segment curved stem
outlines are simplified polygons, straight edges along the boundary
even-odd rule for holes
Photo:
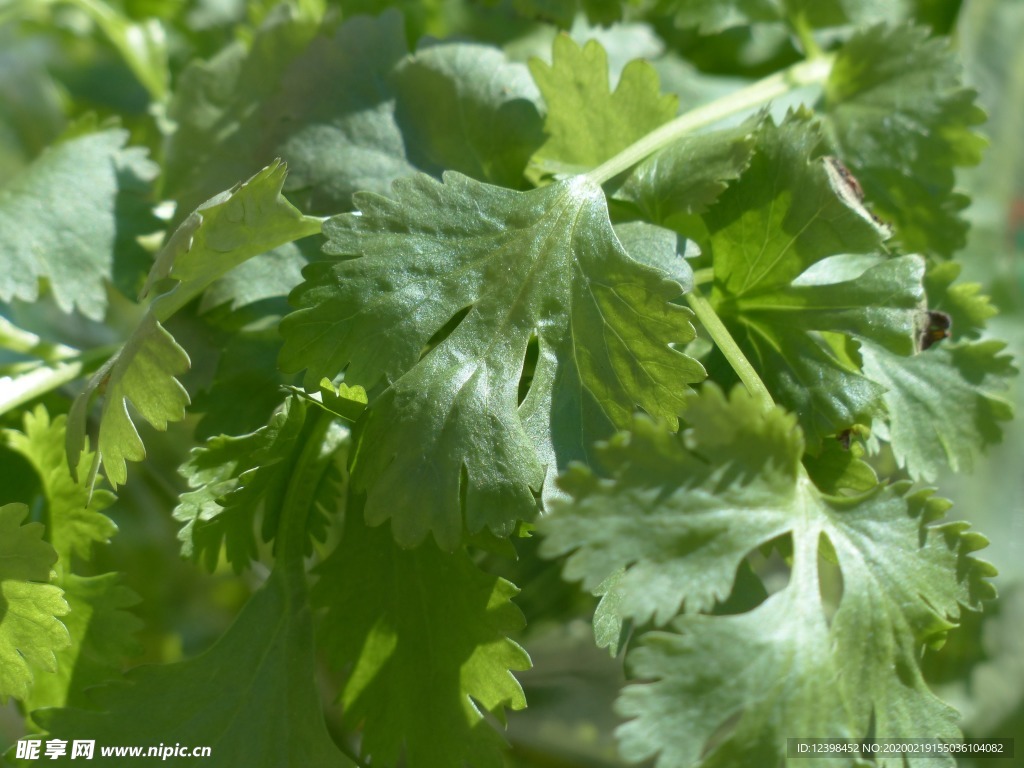
[[[686,295],[686,300],[709,335],[728,361],[748,391],[761,405],[764,410],[768,410],[775,406],[774,400],[761,379],[709,302],[695,289]]]
[[[801,87],[824,82],[830,73],[833,59],[829,56],[822,56],[799,63],[716,100],[687,112],[653,131],[585,175],[594,182],[602,184],[641,161],[655,152],[685,135],[718,122],[733,115],[763,105],[771,100]]]

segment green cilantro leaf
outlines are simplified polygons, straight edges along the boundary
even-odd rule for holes
[[[317,418],[308,418],[308,408],[303,400],[291,396],[265,426],[249,434],[236,437],[221,435],[192,450],[190,459],[179,469],[193,490],[182,494],[172,516],[185,524],[179,533],[183,555],[202,561],[209,570],[215,570],[222,548],[236,572],[243,571],[258,554],[254,522],[260,509],[264,510],[263,539],[269,541],[276,535],[280,510],[284,504],[296,463],[313,438],[318,426]],[[339,423],[320,439],[319,450],[333,455],[347,437],[347,431]],[[338,490],[331,483],[334,475],[321,478],[333,492]]]
[[[905,250],[948,256],[965,245],[966,223],[959,214],[969,200],[954,190],[955,167],[978,164],[986,142],[972,127],[984,121],[984,114],[974,101],[974,92],[963,86],[959,61],[943,40],[929,38],[928,30],[906,25],[895,27],[878,26],[858,31],[839,51],[826,84],[823,103],[830,138],[859,181],[877,215],[894,224],[897,239]]]
[[[852,441],[845,447],[839,439],[825,441],[821,453],[815,456],[808,454],[804,456],[804,466],[815,485],[824,493],[831,495],[840,495],[844,489],[860,493],[868,491],[878,484],[878,477],[871,465],[864,461],[865,448],[861,443]]]
[[[107,305],[106,285],[112,282],[129,294],[137,288],[136,278],[145,271],[150,257],[134,239],[159,227],[147,207],[150,183],[158,170],[141,149],[125,147],[129,132],[120,129],[94,130],[86,121],[70,131],[61,141],[51,146],[0,191],[0,250],[6,259],[0,278],[0,300],[35,300],[39,293],[39,279],[47,280],[58,308],[65,312],[76,310],[94,320],[103,320]]]
[[[524,187],[523,174],[531,155],[543,139],[541,120],[537,107],[539,94],[527,68],[523,64],[510,62],[500,50],[483,45],[422,41],[415,53],[404,58],[395,69],[392,78],[395,97],[395,119],[402,132],[409,160],[419,169],[437,177],[445,170],[454,170],[479,180],[514,188]]]
[[[147,313],[121,350],[94,374],[69,410],[66,443],[68,462],[76,479],[83,449],[87,439],[86,432],[89,406],[93,395],[101,390],[105,393],[94,460],[85,482],[86,486],[92,487],[101,462],[105,463],[107,479],[115,489],[127,480],[126,460],[139,461],[145,458],[145,449],[126,407],[130,401],[136,412],[157,429],[166,429],[168,422],[181,420],[189,400],[186,392],[176,378],[188,370],[190,362],[187,354],[151,313]]]
[[[116,488],[127,480],[126,460],[139,461],[145,457],[145,448],[127,411],[129,401],[140,416],[158,429],[165,430],[168,422],[182,420],[189,396],[176,377],[188,370],[190,362],[187,354],[160,323],[227,271],[250,258],[282,244],[320,231],[320,219],[303,215],[280,195],[287,169],[278,160],[242,184],[216,196],[199,207],[177,228],[157,257],[143,290],[145,294],[166,277],[180,281],[172,290],[156,298],[123,348],[96,372],[72,406],[68,418],[67,449],[69,466],[76,472],[85,442],[88,411],[92,397],[102,389],[106,390],[99,423],[98,450],[87,484],[91,486],[101,461],[105,465],[109,482]]]
[[[855,279],[838,272],[825,259],[834,254],[870,253],[881,248],[885,229],[835,179],[825,161],[809,158],[820,137],[810,124],[792,115],[781,127],[766,122],[759,135],[758,150],[745,174],[728,188],[703,217],[709,233],[705,251],[712,258],[715,279],[711,302],[778,402],[795,412],[812,445],[818,445],[821,439],[881,413],[883,388],[860,374],[855,365],[832,346],[826,334],[871,340],[903,355],[912,351],[919,304],[923,301],[923,262],[912,256],[878,260]],[[816,264],[817,271],[803,275]]]
[[[282,192],[288,173],[286,164],[276,159],[246,181],[213,197],[196,208],[175,231],[157,256],[142,292],[145,296],[158,281],[169,277],[179,281],[193,296],[199,292],[195,286],[205,288],[227,272],[255,256],[287,243],[320,232],[321,219],[304,215],[283,197]]]
[[[678,100],[673,94],[660,94],[657,72],[647,61],[633,60],[623,70],[615,90],[610,90],[607,54],[599,42],[591,40],[582,49],[568,35],[559,35],[553,43],[552,65],[535,58],[530,61],[530,70],[548,108],[543,128],[547,138],[530,160],[540,174],[584,172],[606,160],[675,116]]]
[[[199,308],[201,315],[223,307],[233,321],[238,309],[270,299],[286,297],[290,291],[301,279],[301,270],[308,261],[298,243],[287,243],[240,264],[211,284],[202,297]]]
[[[879,486],[859,496],[823,496],[800,468],[805,443],[793,417],[776,408],[766,414],[740,387],[728,398],[707,385],[684,415],[691,427],[679,437],[641,418],[632,432],[615,438],[601,454],[612,477],[601,480],[580,467],[565,478],[573,498],[541,523],[547,554],[570,553],[565,575],[594,585],[625,568],[616,586],[619,616],[663,623],[681,609],[669,632],[648,632],[626,661],[633,677],[649,681],[627,686],[618,703],[619,712],[631,720],[618,730],[624,757],[635,762],[657,756],[659,768],[691,766],[774,765],[783,761],[787,736],[827,733],[830,737],[917,737],[956,738],[955,712],[929,692],[918,667],[922,644],[939,642],[958,621],[962,606],[977,608],[995,592],[986,580],[995,570],[969,555],[986,543],[962,523],[935,524],[949,505],[926,492],[908,493],[908,485]],[[792,559],[788,585],[752,609],[726,615],[706,615],[731,593],[739,566],[756,548],[780,536],[791,539]],[[843,592],[831,606],[821,583],[822,559],[837,564]]]
[[[749,552],[792,528],[792,510],[786,505],[754,504],[754,499],[781,496],[796,483],[803,443],[791,417],[776,409],[770,419],[759,415],[759,407],[737,388],[728,404],[718,390],[706,384],[700,397],[693,400],[684,414],[699,442],[700,457],[685,448],[682,440],[648,419],[636,419],[630,432],[617,434],[599,453],[599,461],[613,472],[614,480],[602,480],[581,464],[574,465],[558,482],[576,499],[572,505],[561,503],[537,525],[545,536],[540,553],[548,558],[572,552],[565,567],[565,579],[582,581],[583,588],[593,592],[616,571],[627,568],[614,587],[621,615],[641,623],[651,620],[664,625],[684,607],[687,612],[707,612],[729,595],[738,566]],[[739,511],[746,502],[757,509],[744,514]]]
[[[509,63],[500,51],[480,44],[431,43],[408,55],[401,14],[392,9],[375,18],[355,15],[335,30],[318,31],[315,23],[287,5],[268,15],[249,47],[236,43],[209,61],[193,63],[184,73],[169,111],[180,127],[170,138],[167,167],[168,191],[188,209],[222,188],[224,178],[243,178],[275,157],[284,157],[291,169],[286,192],[303,210],[325,214],[351,209],[351,194],[360,190],[386,193],[393,180],[420,170],[439,176],[446,168],[506,186],[521,187],[527,159],[541,139],[536,90],[523,65]]]
[[[1011,357],[1002,353],[1006,345],[998,340],[939,345],[912,356],[898,356],[870,344],[862,347],[865,374],[886,387],[885,399],[889,413],[888,424],[875,425],[874,433],[890,442],[897,461],[916,479],[935,480],[947,467],[955,472],[971,471],[974,454],[1003,439],[1002,422],[1012,419],[1014,407],[1006,395],[1010,380],[1017,372]]]
[[[281,405],[284,395],[282,387],[290,380],[278,371],[276,358],[282,344],[276,323],[270,322],[264,327],[245,328],[229,336],[221,345],[215,373],[209,387],[196,393],[189,411],[203,414],[195,430],[196,438],[202,440],[219,435],[242,435],[256,430],[267,423],[275,409]],[[242,267],[261,261],[258,257]],[[245,398],[238,397],[241,390],[248,394]],[[301,282],[301,276],[293,282],[291,287]]]
[[[643,221],[631,221],[613,226],[616,236],[626,252],[634,261],[661,271],[669,278],[678,283],[685,293],[692,290],[694,281],[693,269],[685,257],[686,245],[674,231]]]
[[[202,655],[178,663],[137,667],[124,676],[126,683],[90,690],[90,707],[40,710],[32,716],[53,738],[94,740],[98,743],[115,744],[124,739],[124,723],[133,723],[132,735],[139,743],[204,745],[211,747],[213,759],[259,768],[278,768],[283,765],[348,766],[352,764],[336,747],[326,729],[316,686],[313,635],[304,574],[293,565],[276,567],[263,587],[251,598],[227,633]],[[165,765],[195,764],[195,758],[171,759]]]
[[[960,275],[961,265],[956,262],[942,262],[929,266],[924,281],[929,308],[947,313],[952,321],[951,333],[957,338],[976,338],[985,326],[986,321],[997,314],[998,310],[991,304],[988,296],[981,293],[981,285],[977,283],[955,283],[956,278]]]
[[[24,432],[6,429],[3,436],[10,447],[24,456],[39,475],[45,500],[48,537],[58,556],[56,585],[62,589],[69,610],[62,620],[72,642],[55,650],[56,666],[44,674],[37,674],[28,695],[21,697],[28,711],[46,706],[63,706],[72,701],[81,702],[85,689],[119,676],[122,658],[138,651],[133,636],[142,623],[125,610],[139,601],[134,592],[119,584],[119,575],[111,573],[85,578],[70,573],[72,553],[83,560],[90,559],[94,543],[106,543],[117,531],[117,526],[101,511],[115,500],[114,494],[99,489],[90,495],[88,489],[74,482],[64,457],[66,416],[60,415],[51,421],[45,408],[40,405],[24,415]],[[92,453],[84,450],[79,469],[87,470],[92,460]]]
[[[307,390],[344,370],[348,384],[387,389],[372,399],[359,425],[352,481],[357,491],[367,491],[366,517],[371,526],[391,518],[395,538],[406,547],[418,544],[430,530],[443,549],[452,550],[460,543],[464,522],[471,533],[486,527],[507,535],[516,520],[533,517],[544,481],[564,461],[585,456],[586,447],[616,426],[627,425],[636,407],[673,422],[690,384],[705,376],[700,364],[671,347],[694,338],[689,311],[668,302],[681,291],[660,272],[630,259],[612,233],[602,189],[582,177],[524,193],[481,184],[458,174],[446,174],[444,184],[422,175],[394,183],[395,200],[368,194],[356,196],[361,212],[328,220],[326,251],[340,258],[306,268],[306,281],[291,296],[298,310],[283,320],[282,367],[289,372],[306,368]],[[518,385],[530,339],[539,341],[539,356],[529,391],[520,404]]]
[[[44,406],[38,405],[35,410],[24,414],[24,432],[4,429],[3,436],[8,446],[25,457],[40,476],[48,510],[49,539],[57,553],[64,571],[69,570],[72,553],[85,560],[90,559],[93,543],[106,543],[117,531],[117,526],[102,511],[114,502],[115,496],[107,490],[96,490],[90,495],[89,490],[74,481],[65,460],[65,428],[67,417],[61,414],[52,421]],[[78,471],[88,471],[94,455],[85,449],[80,458]]]
[[[30,694],[36,670],[56,671],[57,665],[55,653],[70,645],[69,632],[57,617],[66,615],[69,609],[59,588],[50,584],[51,568],[57,559],[57,552],[43,539],[44,525],[37,523],[20,524],[29,512],[24,504],[8,504],[0,507],[0,627],[0,702],[6,702],[10,695],[23,700]]]
[[[385,528],[368,528],[350,506],[341,543],[317,570],[321,578],[313,591],[314,605],[328,609],[318,634],[338,668],[351,666],[340,694],[346,724],[362,727],[361,753],[375,765],[394,766],[404,754],[404,765],[433,768],[463,765],[485,768],[501,766],[502,739],[483,718],[484,711],[504,721],[503,708],[522,709],[526,703],[521,688],[510,671],[530,668],[527,652],[505,636],[523,626],[523,616],[510,600],[518,591],[512,583],[480,572],[463,550],[448,555],[429,542],[414,550],[401,550]]]
[[[703,212],[714,203],[730,181],[737,179],[748,166],[755,147],[755,129],[749,123],[734,128],[687,136],[654,154],[639,164],[611,193],[617,199],[634,203],[649,221],[671,226],[674,218]]]
[[[89,702],[89,688],[120,678],[123,659],[139,654],[139,648],[134,636],[143,623],[128,610],[139,602],[138,594],[121,583],[121,576],[115,572],[86,577],[65,573],[60,582],[69,611],[62,619],[71,638],[70,646],[56,651],[56,669],[54,673],[37,675],[31,691],[24,701],[26,710],[31,711],[46,707],[87,706]]]

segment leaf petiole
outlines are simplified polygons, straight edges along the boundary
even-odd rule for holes
[[[754,368],[737,344],[710,304],[696,288],[686,295],[686,300],[707,332],[730,364],[752,397],[759,403],[763,410],[767,411],[774,407],[774,400]]]
[[[801,87],[822,83],[829,77],[834,59],[832,55],[823,55],[793,65],[788,68],[711,102],[691,110],[651,132],[600,165],[585,174],[590,180],[601,185],[640,162],[655,152],[682,137],[741,112],[760,106]]]

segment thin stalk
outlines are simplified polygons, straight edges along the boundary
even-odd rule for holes
[[[808,23],[805,12],[801,12],[790,18],[789,25],[799,41],[801,47],[805,56],[809,60],[821,58],[824,54],[813,35],[813,31],[812,26]]]
[[[714,277],[714,271],[713,267],[699,269],[694,271],[693,277],[694,285],[698,286],[706,284],[713,281]]]
[[[660,149],[688,134],[716,123],[733,115],[762,105],[801,87],[824,82],[830,73],[833,60],[831,56],[823,56],[801,62],[732,93],[689,111],[653,131],[585,175],[598,184],[602,184],[638,163]]]
[[[755,370],[708,301],[695,289],[686,295],[686,299],[698,319],[738,376],[748,391],[761,405],[766,412],[774,406],[773,398]]]
[[[0,414],[6,413],[90,372],[96,364],[102,362],[119,349],[121,345],[108,345],[86,351],[77,356],[63,358],[10,378],[1,377],[4,392],[0,400]]]

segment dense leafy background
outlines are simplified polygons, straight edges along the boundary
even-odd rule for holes
[[[862,733],[869,720],[921,736],[955,731],[954,704],[966,735],[1024,737],[1024,492],[1019,469],[1024,430],[1011,422],[1013,359],[1024,353],[1024,53],[1024,7],[1004,0],[828,0],[497,1],[155,0],[0,0],[0,699],[0,754],[28,728],[119,743],[207,743],[247,765],[346,764],[358,753],[390,766],[404,750],[410,766],[619,766],[627,759],[672,767],[716,742],[710,765],[768,763],[764,743],[795,732]],[[564,177],[593,168],[672,118],[794,62],[812,45],[843,46],[826,87],[796,92],[666,148],[604,184]],[[701,337],[681,295],[697,282],[783,409],[765,416],[738,390],[728,362]],[[980,615],[962,609],[990,596],[987,567],[967,555],[980,541],[957,522],[924,534],[947,510],[938,496],[900,484],[872,491],[877,476],[937,483],[959,518],[988,535],[1001,598]],[[954,337],[913,356],[923,295],[953,318]],[[864,186],[865,204],[842,195],[818,154],[839,154]],[[905,674],[861,674],[869,636]],[[706,369],[714,381],[689,408],[682,440],[668,435]],[[727,734],[716,729],[738,703],[779,699],[788,706],[750,707]],[[103,410],[68,406],[89,377]],[[801,680],[847,680],[810,701]],[[832,436],[871,419],[845,452]],[[345,370],[357,387],[321,382]],[[705,653],[705,665],[679,663],[679,654]],[[539,507],[557,510],[528,534]],[[634,649],[626,685],[621,649]]]

